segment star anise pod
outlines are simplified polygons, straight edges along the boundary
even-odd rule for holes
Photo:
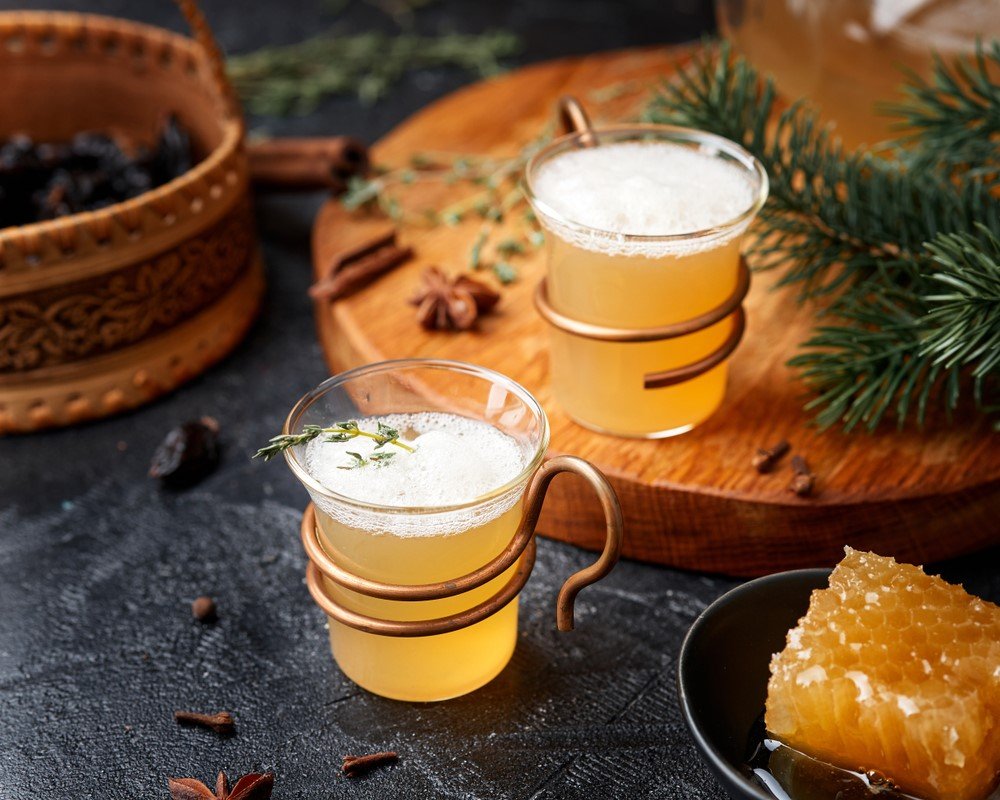
[[[485,284],[463,275],[451,279],[437,266],[425,268],[423,275],[423,285],[420,291],[411,301],[417,308],[417,319],[423,327],[429,330],[467,330],[472,327],[479,316],[492,310],[501,296]]]
[[[219,772],[214,792],[202,782],[192,778],[168,778],[168,786],[172,800],[267,800],[271,797],[275,775],[271,772],[259,774],[250,773],[238,780],[231,790],[227,788],[227,780],[224,772]]]

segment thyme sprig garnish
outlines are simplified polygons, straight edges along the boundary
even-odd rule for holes
[[[395,453],[387,452],[377,452],[370,455],[368,459],[364,458],[361,454],[354,451],[347,451],[347,455],[352,458],[352,462],[346,465],[338,466],[338,469],[347,470],[351,470],[361,468],[370,464],[375,464],[379,466],[383,466],[396,455]]]
[[[325,442],[346,442],[361,436],[374,440],[376,451],[387,445],[392,445],[414,454],[415,448],[399,440],[399,431],[379,421],[375,432],[362,430],[356,421],[349,420],[326,427],[314,424],[306,424],[300,434],[283,434],[271,438],[268,445],[258,450],[253,457],[260,457],[267,461],[286,450],[310,442],[326,434]],[[393,453],[379,453],[370,455],[369,461],[385,463]],[[348,452],[363,461],[358,454]],[[354,464],[351,469],[364,464]]]

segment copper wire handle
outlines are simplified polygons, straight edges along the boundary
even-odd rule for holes
[[[607,531],[604,551],[595,563],[575,573],[563,584],[557,599],[557,626],[562,632],[574,629],[574,601],[580,590],[607,575],[619,558],[622,542],[623,523],[621,509],[613,489],[601,472],[587,462],[571,456],[560,456],[544,462],[533,477],[526,493],[524,515],[515,535],[501,553],[482,567],[456,579],[436,583],[416,585],[389,584],[361,577],[340,567],[324,549],[319,539],[314,508],[311,503],[304,514],[301,529],[302,541],[310,561],[306,575],[307,586],[314,600],[330,618],[367,633],[403,637],[426,636],[454,631],[482,621],[505,607],[521,590],[529,578],[535,559],[535,530],[549,483],[559,472],[572,472],[586,479],[597,493],[605,513]],[[398,621],[375,618],[352,611],[330,597],[323,583],[323,576],[347,589],[366,596],[398,601],[424,601],[456,596],[488,583],[516,563],[517,567],[510,579],[498,592],[475,606],[457,613],[429,620]]]
[[[718,306],[694,318],[677,323],[651,328],[623,328],[603,326],[573,319],[555,310],[549,302],[546,279],[541,279],[534,296],[534,303],[540,315],[551,325],[571,335],[599,341],[629,343],[661,341],[695,333],[732,316],[732,325],[728,336],[720,346],[698,361],[681,367],[648,373],[643,376],[644,389],[661,388],[678,384],[703,374],[721,363],[733,353],[745,333],[746,318],[742,303],[750,287],[750,273],[745,260],[741,255],[738,270],[737,285],[732,294]],[[568,95],[560,98],[557,107],[560,124],[569,133],[580,134],[579,144],[584,147],[595,146],[597,139],[589,118],[579,101],[574,97]]]
[[[580,134],[579,142],[582,147],[590,147],[597,143],[589,117],[580,102],[573,96],[567,95],[560,98],[557,104],[557,110],[561,126],[568,134]]]
[[[551,325],[571,335],[599,341],[630,343],[659,341],[691,334],[711,326],[732,315],[732,327],[726,339],[720,346],[703,358],[689,365],[673,369],[648,373],[644,377],[644,389],[660,388],[683,382],[706,372],[726,359],[737,347],[745,331],[745,314],[742,303],[750,287],[750,273],[745,258],[740,256],[737,285],[731,295],[718,306],[696,317],[677,323],[651,328],[626,328],[608,327],[576,320],[555,310],[549,301],[546,278],[539,282],[534,297],[535,306],[541,316]]]

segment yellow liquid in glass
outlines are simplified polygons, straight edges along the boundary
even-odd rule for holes
[[[685,432],[707,418],[718,408],[724,396],[727,373],[726,362],[697,377],[676,386],[644,389],[645,374],[688,365],[706,356],[722,344],[731,331],[731,317],[688,336],[654,342],[624,343],[594,341],[551,329],[551,373],[555,398],[572,418],[591,429],[627,436],[663,436]],[[656,258],[607,254],[575,246],[549,231],[548,299],[556,310],[576,320],[612,327],[650,328],[689,320],[718,306],[732,294],[738,281],[739,237],[731,238],[717,247],[685,255],[668,255]]]
[[[509,661],[516,645],[518,602],[516,598],[503,609],[479,623],[457,631],[425,637],[406,638],[369,634],[329,620],[331,651],[342,671],[361,687],[385,697],[409,701],[435,701],[459,696],[477,689],[495,677]],[[376,533],[342,524],[317,508],[321,543],[334,560],[351,572],[373,580],[412,585],[436,582],[463,576],[495,558],[513,538],[522,517],[522,505],[520,501],[509,510],[482,525],[455,533],[423,536]],[[456,597],[427,601],[403,602],[368,597],[343,588],[324,578],[330,597],[355,612],[388,620],[432,619],[465,610],[491,597],[509,581],[516,565],[487,584]]]

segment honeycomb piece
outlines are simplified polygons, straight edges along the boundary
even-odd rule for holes
[[[806,616],[788,633],[786,648],[771,659],[765,722],[772,736],[817,758],[849,770],[877,770],[903,790],[929,800],[983,800],[1000,780],[1000,609],[939,578],[926,575],[921,568],[846,547],[846,555],[831,575],[829,589],[814,591]]]

